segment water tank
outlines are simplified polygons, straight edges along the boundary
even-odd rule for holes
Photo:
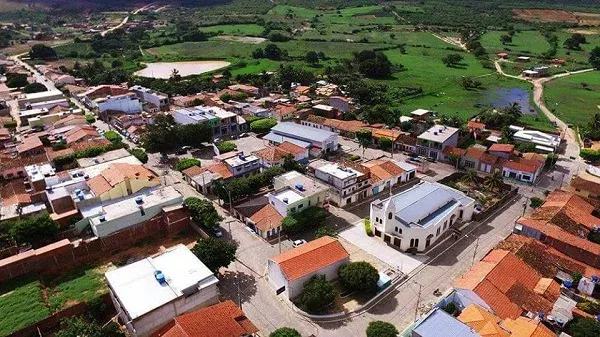
[[[288,204],[289,200],[288,198],[283,198],[283,202],[286,204]]]
[[[83,201],[85,197],[83,193],[81,193],[77,195],[78,199],[81,201]]]
[[[154,272],[155,279],[161,284],[164,284],[166,282],[165,275],[161,272],[163,271],[158,270]]]
[[[300,191],[304,191],[303,185],[301,183],[297,183],[295,186],[297,190],[298,189]]]
[[[105,222],[106,220],[104,215],[100,216],[98,217],[100,218],[98,218],[100,222]]]
[[[136,197],[135,200],[136,204],[140,205],[141,204],[143,203],[143,197],[139,196],[141,197]]]
[[[565,286],[567,288],[571,288],[572,286],[572,282],[568,280],[564,280],[563,282],[563,286]]]

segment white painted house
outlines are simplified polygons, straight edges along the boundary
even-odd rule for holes
[[[456,147],[458,143],[459,133],[459,129],[442,125],[435,125],[417,137],[416,149],[418,154],[422,156],[439,160],[443,158],[442,150],[448,146]]]
[[[112,271],[108,271],[105,275],[111,298],[116,310],[131,336],[140,337],[151,336],[174,318],[184,313],[200,308],[209,306],[219,302],[218,280],[210,270],[184,245],[180,244],[174,248],[157,256],[149,257]]]
[[[338,240],[327,236],[325,236],[298,247],[282,253],[268,260],[268,270],[269,284],[277,294],[283,293],[287,298],[292,299],[301,294],[303,289],[303,285],[312,277],[316,275],[324,275],[327,280],[332,280],[338,278],[338,269],[343,265],[349,263],[349,254]]]
[[[371,203],[370,220],[376,236],[382,237],[385,242],[404,250],[413,248],[419,251],[424,251],[434,243],[450,228],[458,221],[471,221],[475,204],[475,200],[456,190],[441,184],[424,181],[408,189],[384,200],[377,200]]]

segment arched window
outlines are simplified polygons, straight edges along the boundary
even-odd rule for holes
[[[391,220],[393,216],[393,214],[394,213],[390,212],[388,214],[388,219],[390,219]]]

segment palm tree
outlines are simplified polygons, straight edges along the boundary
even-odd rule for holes
[[[503,178],[500,172],[495,172],[487,176],[484,180],[484,186],[488,189],[493,191],[494,190],[498,190],[501,186],[503,183]]]
[[[470,186],[476,185],[478,174],[477,176],[477,171],[474,169],[469,169],[462,178],[463,181],[468,183]]]

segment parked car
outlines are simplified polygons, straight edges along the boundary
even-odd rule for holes
[[[190,146],[183,146],[181,149],[181,150],[188,151],[193,148]]]
[[[307,241],[303,239],[299,239],[301,240],[294,240],[292,244],[294,248],[295,248],[307,243]]]
[[[242,133],[238,136],[241,138],[247,137],[249,135],[246,133]]]
[[[215,237],[219,238],[223,236],[223,234],[220,228],[221,227],[214,227],[213,229],[212,227],[212,232]]]

